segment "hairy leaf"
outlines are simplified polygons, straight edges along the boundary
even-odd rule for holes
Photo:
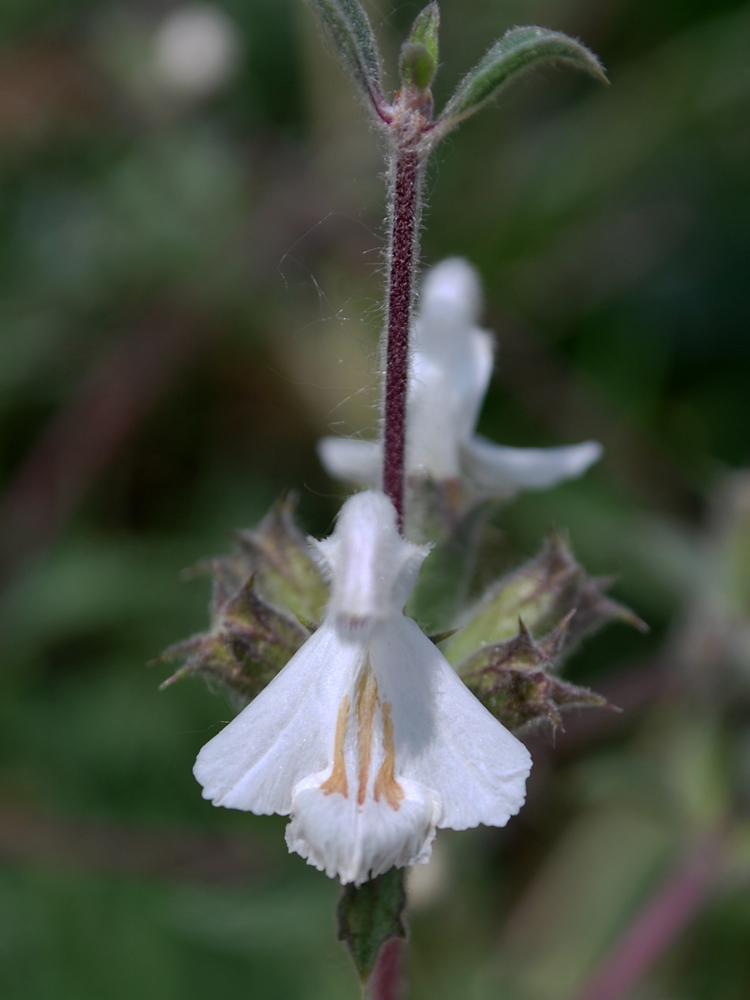
[[[544,62],[559,61],[567,62],[607,83],[606,76],[598,58],[579,42],[561,33],[533,26],[512,28],[492,46],[481,60],[463,79],[441,115],[438,124],[439,129],[447,131],[491,100],[512,77],[534,65]]]
[[[439,58],[439,48],[438,35],[440,23],[440,12],[437,2],[430,2],[417,16],[412,26],[408,40],[411,43],[424,45],[428,50],[436,64]]]
[[[437,64],[428,49],[423,44],[405,43],[402,47],[400,55],[400,74],[403,87],[412,87],[419,91],[426,91],[430,86],[435,75]]]
[[[386,106],[381,84],[381,62],[376,41],[367,14],[357,0],[307,0],[327,32],[345,69],[361,94],[370,104],[377,114],[381,114]]]

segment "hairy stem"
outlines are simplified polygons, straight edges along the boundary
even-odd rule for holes
[[[388,265],[386,376],[385,381],[383,490],[393,503],[397,513],[399,524],[403,529],[404,506],[406,407],[409,371],[409,338],[418,244],[421,180],[421,166],[419,154],[412,150],[398,150],[394,167],[391,232]]]

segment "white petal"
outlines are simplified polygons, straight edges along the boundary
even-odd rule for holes
[[[420,315],[430,320],[443,318],[449,316],[453,325],[468,328],[476,325],[482,305],[481,282],[477,271],[465,258],[453,257],[444,260],[430,269],[425,276],[422,286],[419,309]]]
[[[565,480],[578,477],[602,456],[603,448],[598,442],[590,441],[576,445],[545,449],[531,448],[514,448],[495,444],[479,436],[474,436],[462,445],[462,465],[467,475],[482,490],[491,494],[511,494],[520,489],[545,489]]]
[[[304,778],[330,765],[338,709],[344,694],[351,689],[366,652],[360,643],[343,641],[331,623],[325,621],[275,678],[246,708],[199,752],[193,773],[203,788],[203,796],[218,805],[263,814],[289,814],[293,788]]]
[[[440,799],[429,790],[415,782],[403,780],[399,783],[405,795],[396,811],[383,800],[377,802],[369,796],[360,807],[353,792],[347,798],[340,794],[324,795],[319,786],[329,775],[330,770],[301,782],[293,795],[292,820],[286,829],[286,838],[290,851],[296,852],[330,877],[338,877],[342,883],[361,883],[394,867],[402,867],[425,862],[429,859],[437,821],[440,815]]]
[[[332,598],[325,621],[279,674],[241,714],[201,750],[193,770],[207,797],[218,805],[260,813],[292,814],[286,837],[289,847],[323,870],[345,882],[361,882],[392,867],[426,862],[437,825],[461,829],[481,823],[501,825],[522,806],[530,760],[527,750],[484,709],[457,677],[443,656],[415,624],[400,613],[427,550],[399,537],[393,504],[381,492],[363,492],[345,502],[333,535],[317,545],[332,575]]]
[[[494,349],[493,336],[477,326],[481,303],[481,287],[478,273],[467,261],[460,258],[449,258],[432,268],[425,277],[414,336],[414,351],[409,402],[412,410],[408,419],[416,425],[412,434],[413,465],[420,464],[416,456],[420,449],[429,450],[429,445],[419,443],[420,434],[427,434],[439,449],[441,440],[446,450],[448,441],[460,442],[468,438],[473,431],[492,372]],[[439,472],[425,461],[428,473],[437,476]],[[456,476],[460,473],[457,464],[450,474]],[[458,460],[457,453],[453,459],[454,465]]]
[[[440,797],[442,809],[437,825],[459,830],[482,824],[502,826],[519,810],[525,799],[525,782],[531,767],[529,751],[485,709],[466,687],[437,648],[412,620],[402,616],[393,620],[373,634],[370,644],[370,662],[378,683],[380,698],[392,704],[397,780],[408,779],[431,789]]]
[[[457,478],[460,474],[459,446],[472,433],[491,375],[493,360],[493,347],[491,337],[479,329],[452,327],[445,328],[436,318],[428,329],[428,319],[420,316],[416,330],[416,348],[413,355],[407,410],[407,465],[409,473],[438,479]]]
[[[382,472],[382,448],[380,443],[350,438],[326,437],[319,440],[317,444],[318,456],[325,469],[333,478],[373,486],[379,486]]]
[[[459,446],[473,431],[491,375],[493,364],[493,340],[490,334],[478,328],[476,323],[481,304],[481,293],[478,275],[472,266],[460,258],[451,258],[439,264],[428,272],[424,282],[418,315],[415,324],[408,402],[407,439],[407,466],[411,474],[442,479],[458,478],[460,474]]]
[[[409,474],[440,480],[458,478],[460,474],[459,446],[473,431],[491,375],[493,364],[493,337],[476,326],[481,303],[481,291],[477,271],[465,260],[453,258],[442,262],[428,272],[424,280],[418,314],[414,329],[408,393],[406,463]],[[318,443],[319,457],[326,470],[336,478],[369,485],[379,485],[381,480],[382,447],[380,443],[328,437]]]

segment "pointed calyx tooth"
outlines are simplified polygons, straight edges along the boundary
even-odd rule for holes
[[[242,702],[250,701],[266,686],[301,646],[310,634],[306,628],[264,601],[256,592],[252,577],[235,594],[215,610],[211,629],[167,649],[158,659],[162,661],[184,658],[185,664],[162,684],[162,689],[187,675],[196,674],[208,681],[219,682]]]
[[[484,647],[463,663],[458,671],[466,685],[508,729],[526,731],[546,724],[554,729],[562,725],[562,712],[587,707],[615,708],[601,696],[589,689],[563,681],[556,674],[566,632],[575,613],[569,613],[553,631],[536,643],[521,619],[518,624],[518,632],[512,639]]]
[[[298,500],[296,494],[290,494],[277,501],[256,529],[237,531],[234,536],[238,544],[238,551],[225,559],[241,567],[243,581],[253,574],[258,592],[269,602],[311,621],[319,621],[328,600],[328,588],[318,564],[312,554],[309,541],[295,524],[294,515]]]
[[[450,629],[445,631],[431,634],[428,637],[433,644],[439,645],[457,633],[458,629]]]
[[[575,558],[566,537],[554,531],[548,537],[538,555],[523,566],[497,582],[459,621],[459,632],[445,646],[445,655],[457,668],[481,646],[510,640],[516,634],[518,618],[522,618],[531,635],[537,637],[550,635],[565,617],[569,619],[561,643],[561,656],[567,656],[575,649],[582,639],[610,622],[620,621],[644,631],[648,628],[633,612],[607,595],[604,590],[613,582],[608,578],[597,578],[589,576]]]
[[[328,600],[328,586],[312,553],[309,540],[295,524],[294,515],[298,500],[296,494],[290,493],[276,501],[266,516],[255,529],[238,529],[231,534],[237,544],[232,552],[222,556],[202,560],[183,572],[185,580],[209,573],[214,576],[214,594],[212,608],[220,605],[229,597],[235,594],[250,577],[254,577],[256,589],[264,599],[280,608],[287,608],[293,614],[312,621],[319,621]]]
[[[318,567],[311,555],[308,541],[295,525],[293,515],[296,499],[292,496],[279,499],[257,529],[236,532],[237,548],[228,555],[203,561],[187,572],[190,577],[202,571],[213,573],[209,630],[169,647],[159,658],[159,662],[184,658],[184,665],[161,685],[165,688],[184,676],[196,674],[211,682],[218,682],[244,703],[254,698],[291,658],[315,629],[328,599],[328,588]]]

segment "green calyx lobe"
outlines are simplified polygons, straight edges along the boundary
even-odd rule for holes
[[[444,648],[445,656],[460,672],[463,662],[483,647],[510,640],[517,634],[519,618],[535,638],[547,635],[574,611],[565,628],[563,653],[568,656],[582,639],[610,622],[619,621],[647,631],[645,624],[627,608],[608,596],[606,591],[612,580],[589,576],[577,561],[564,535],[551,533],[537,556],[513,572],[497,581],[457,623],[460,627],[455,636],[447,641]]]

